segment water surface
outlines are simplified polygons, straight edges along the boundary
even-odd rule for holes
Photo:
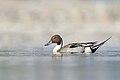
[[[0,80],[119,80],[120,78],[120,52],[118,51],[110,51],[98,52],[95,54],[90,55],[78,54],[66,55],[61,58],[55,58],[51,57],[51,52],[47,51],[48,52],[40,52],[42,51],[37,52],[13,51],[14,52],[6,51],[1,51],[0,54]]]

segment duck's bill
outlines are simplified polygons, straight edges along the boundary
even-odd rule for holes
[[[52,43],[51,39],[49,42],[44,45],[44,46],[48,46],[48,45],[52,44]]]

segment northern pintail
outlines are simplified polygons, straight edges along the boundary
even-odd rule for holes
[[[80,43],[71,43],[63,46],[63,40],[60,35],[53,35],[48,43],[45,44],[45,46],[47,46],[53,43],[56,43],[57,44],[55,48],[53,50],[53,56],[62,56],[62,52],[77,52],[88,54],[93,53],[102,45],[112,37],[110,37],[108,38],[102,42],[98,44],[97,41],[90,42]],[[77,51],[76,50],[77,48]]]

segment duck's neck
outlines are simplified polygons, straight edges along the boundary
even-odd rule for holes
[[[63,45],[63,40],[58,46],[58,43],[54,49],[53,48],[53,53],[58,52],[59,52]]]

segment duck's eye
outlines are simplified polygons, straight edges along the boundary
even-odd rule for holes
[[[56,39],[56,37],[52,38],[55,39]]]

